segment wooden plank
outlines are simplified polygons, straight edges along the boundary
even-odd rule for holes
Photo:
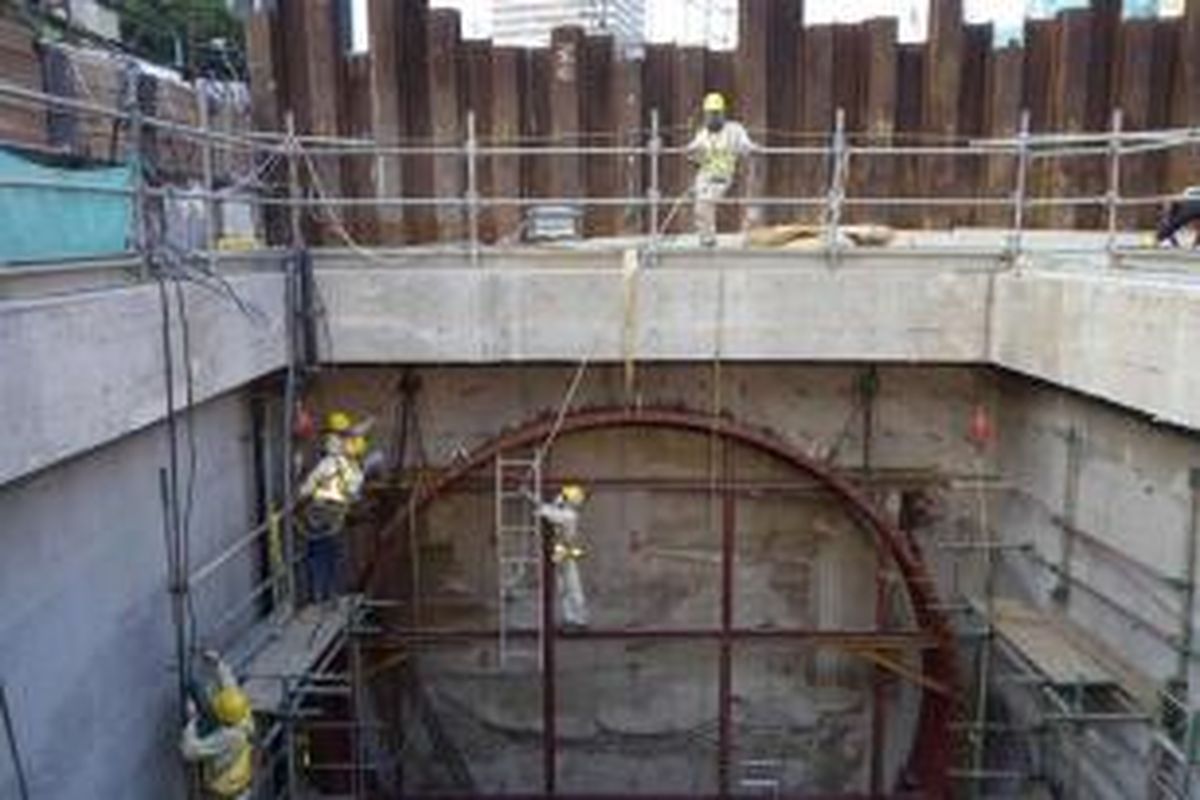
[[[430,112],[430,129],[433,142],[440,147],[462,147],[464,140],[462,105],[460,98],[461,21],[457,9],[437,8],[430,11],[427,24],[427,70]],[[461,197],[464,190],[464,163],[460,153],[433,156],[432,171],[434,195],[439,198]],[[439,206],[432,212],[436,223],[436,238],[445,241],[461,240],[465,234],[464,214],[461,207]]]
[[[988,138],[1012,138],[1018,134],[1021,112],[1023,53],[1020,47],[1010,46],[991,52],[987,62],[986,75],[984,136]],[[981,190],[982,196],[993,198],[1008,198],[1012,196],[1016,183],[1016,157],[1012,155],[996,155],[986,159]],[[980,219],[985,226],[1010,227],[1013,219],[1013,210],[1009,208],[986,209]]]
[[[557,27],[552,31],[550,48],[551,70],[549,77],[550,129],[553,144],[573,146],[580,144],[582,131],[581,96],[581,81],[584,53],[584,33],[582,28],[575,26]],[[547,158],[550,168],[550,192],[554,197],[575,198],[582,197],[584,189],[583,161],[579,155],[563,154]]]
[[[283,70],[282,50],[278,47],[279,25],[278,15],[272,9],[257,9],[252,11],[246,23],[246,54],[254,127],[259,130],[278,131],[284,127],[280,111],[280,101],[286,94],[287,87]]]
[[[923,82],[927,45],[920,43],[902,44],[897,51],[897,83],[902,89],[898,90],[894,138],[897,144],[918,144],[924,141]],[[894,175],[893,185],[896,196],[911,197],[920,195],[924,190],[920,158],[901,158]],[[894,224],[909,227],[920,227],[923,223],[924,212],[919,206],[898,208],[894,216]]]
[[[1062,622],[1018,601],[1000,598],[993,603],[993,621],[999,634],[1009,641],[1033,666],[1053,684],[1059,686],[1081,685],[1110,686],[1116,684],[1115,677],[1085,651],[1073,643],[1074,635],[1067,635]]]
[[[464,110],[474,112],[477,141],[482,142],[490,140],[494,108],[492,92],[493,48],[490,40],[467,40],[463,45],[465,90],[464,95]],[[491,194],[492,174],[494,163],[491,159],[476,156],[477,190],[481,198]],[[480,207],[479,212],[479,234],[482,240],[489,242],[495,241],[496,230],[491,207]]]
[[[398,19],[397,26],[400,43],[397,55],[399,66],[396,78],[399,85],[399,97],[402,128],[411,143],[429,144],[433,138],[430,95],[427,68],[429,45],[428,36],[429,12],[427,0],[405,0],[397,6]],[[401,174],[405,197],[430,197],[434,192],[433,160],[425,155],[401,158]],[[437,226],[432,207],[408,207],[404,214],[408,242],[426,242],[437,238]]]
[[[694,47],[680,47],[675,50],[672,67],[671,120],[670,131],[665,141],[666,146],[682,148],[686,146],[702,123],[702,104],[705,91],[705,65],[704,50]],[[693,227],[691,203],[679,200],[689,191],[693,178],[693,169],[683,154],[665,157],[664,166],[664,200],[668,206],[676,202],[681,202],[669,231],[674,232],[691,231]]]
[[[334,605],[316,604],[303,608],[283,624],[275,627],[272,635],[259,650],[241,657],[231,654],[237,664],[242,667],[238,672],[245,677],[241,685],[255,711],[264,714],[285,713],[284,677],[298,678],[312,671],[335,644],[347,621],[349,598],[344,598]]]
[[[1188,0],[1180,23],[1176,66],[1172,94],[1172,122],[1175,127],[1186,127],[1200,125],[1200,0]],[[1200,155],[1195,147],[1174,148],[1169,155],[1167,181],[1173,192],[1197,182],[1196,176],[1200,173]]]
[[[962,79],[964,38],[962,0],[931,0],[929,21],[928,52],[925,64],[924,99],[925,132],[939,142],[954,142],[958,134],[958,116]],[[957,187],[957,160],[953,158],[928,159],[926,170],[926,195],[932,197],[952,197]],[[924,211],[923,217],[928,225],[937,224],[944,216],[941,209],[930,207]]]
[[[612,103],[616,110],[618,141],[627,146],[643,146],[647,140],[642,122],[644,115],[642,90],[643,82],[643,61],[620,58],[614,64],[616,71],[611,87],[614,97]],[[645,191],[644,157],[631,154],[620,159],[618,166],[618,190],[628,197],[642,197]],[[644,206],[631,204],[621,209],[619,216],[619,232],[625,234],[644,232],[647,228]]]
[[[796,83],[804,88],[800,99],[799,129],[805,136],[805,142],[827,146],[834,122],[833,72],[834,68],[834,28],[830,24],[805,28],[803,46],[795,77]],[[803,196],[822,197],[828,189],[829,173],[827,157],[806,158],[798,164],[797,191]],[[797,214],[798,219],[811,223],[822,222],[823,214],[821,207],[814,207]]]
[[[732,115],[744,124],[752,137],[763,137],[768,127],[768,72],[774,0],[743,0],[739,5],[739,30],[735,68],[735,101],[732,106]],[[744,170],[738,181],[742,196],[763,196],[767,189],[765,170],[759,169]],[[756,224],[761,215],[761,209],[742,209],[742,227]]]
[[[1091,66],[1091,49],[1094,33],[1093,15],[1089,9],[1073,9],[1061,13],[1061,42],[1058,49],[1052,84],[1052,128],[1059,132],[1081,132],[1087,130],[1089,109],[1088,85]],[[1065,157],[1051,159],[1050,195],[1056,198],[1079,197],[1096,193],[1096,188],[1089,159]],[[1095,225],[1099,218],[1099,208],[1063,205],[1050,208],[1049,223],[1051,227],[1068,229]]]
[[[980,138],[985,134],[987,66],[992,47],[993,31],[991,24],[966,25],[964,31],[961,84],[958,114],[958,133],[963,139]],[[985,170],[985,158],[973,155],[965,155],[958,159],[955,195],[963,197],[977,197],[983,194],[982,182]],[[965,205],[957,209],[945,209],[943,225],[977,225],[983,218],[982,209]]]
[[[760,141],[774,147],[783,147],[796,143],[793,134],[800,111],[800,99],[797,95],[792,79],[800,52],[797,48],[797,39],[802,26],[802,3],[790,2],[775,2],[770,9],[767,63],[767,122],[768,132]],[[792,196],[798,166],[791,156],[772,156],[754,159],[753,167],[764,171],[768,196],[773,198]],[[769,206],[763,210],[768,221],[782,222],[792,220],[796,209],[785,206]]]
[[[892,145],[896,122],[897,94],[897,43],[898,23],[894,18],[871,19],[864,24],[866,59],[865,65],[862,131],[864,141],[875,147],[886,147]],[[899,162],[894,156],[874,156],[867,160],[860,160],[854,173],[856,179],[852,184],[852,193],[859,196],[891,197],[896,195],[893,177]],[[857,218],[888,224],[896,217],[890,208],[870,207],[862,210]]]
[[[350,138],[370,139],[373,127],[371,93],[372,70],[370,58],[364,55],[350,55],[344,61],[344,70],[341,82],[347,89],[340,98],[339,116],[340,122],[339,134]],[[370,198],[375,196],[376,156],[364,154],[343,156],[340,166],[344,195],[355,198]],[[349,207],[334,212],[343,220],[347,233],[359,244],[377,244],[379,239],[375,209],[370,207]],[[342,238],[337,237],[338,244],[347,244]]]
[[[1155,19],[1129,19],[1121,26],[1118,57],[1115,78],[1116,105],[1122,109],[1124,128],[1131,131],[1151,129],[1156,126],[1153,98],[1160,93],[1153,81],[1156,56],[1154,47],[1158,25]],[[1145,196],[1157,193],[1164,176],[1164,160],[1157,154],[1138,154],[1122,158],[1122,195],[1128,197]],[[1122,215],[1122,220],[1140,227],[1153,226],[1156,216],[1155,208],[1126,209]]]
[[[381,145],[396,145],[404,138],[399,56],[402,44],[399,26],[401,22],[398,5],[394,0],[369,0],[369,91],[371,111],[371,137]],[[397,155],[381,155],[377,161],[374,190],[375,197],[400,197],[403,193],[403,159]],[[404,209],[398,206],[379,207],[375,211],[378,242],[385,245],[400,245],[406,241],[406,227]]]
[[[582,97],[583,129],[586,133],[585,143],[598,146],[614,146],[620,143],[619,98],[615,88],[619,65],[616,41],[610,36],[591,36],[584,41],[585,52],[583,60]],[[584,157],[584,171],[587,197],[610,198],[622,195],[619,155],[590,155]],[[621,209],[614,206],[589,206],[585,214],[584,229],[586,236],[612,236],[618,231]]]
[[[1035,133],[1045,132],[1053,129],[1053,87],[1061,27],[1059,18],[1047,20],[1031,20],[1026,22],[1025,64],[1023,81],[1024,105],[1030,111],[1031,130]],[[1030,164],[1028,179],[1028,195],[1032,197],[1044,197],[1049,195],[1052,189],[1051,184],[1052,166],[1048,160],[1040,159]],[[1045,226],[1049,218],[1049,208],[1035,208],[1026,213],[1026,223],[1031,227]]]
[[[510,47],[495,47],[492,51],[491,87],[492,101],[489,143],[499,146],[514,146],[519,143],[521,135],[520,100],[521,51]],[[504,155],[491,158],[491,173],[490,196],[515,198],[521,196],[521,173],[520,156]],[[489,237],[494,240],[506,240],[517,235],[521,220],[520,207],[513,205],[493,207],[489,217],[490,223]]]

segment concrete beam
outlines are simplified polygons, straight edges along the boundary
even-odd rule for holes
[[[939,259],[933,269],[920,257],[889,253],[885,269],[866,268],[874,259],[851,256],[833,271],[822,256],[798,253],[663,254],[660,264],[630,273],[623,270],[621,253],[547,253],[486,257],[487,269],[471,269],[462,257],[446,256],[396,268],[365,269],[345,259],[320,259],[317,281],[330,313],[332,350],[322,356],[340,363],[471,363],[575,360],[586,356],[595,361],[711,359],[833,361],[845,360],[971,362],[983,359],[988,276],[973,257]]]
[[[159,289],[154,282],[124,288],[9,301],[0,304],[0,418],[10,421],[5,447],[0,452],[0,485],[149,425],[165,417],[164,367]],[[184,290],[189,325],[195,396],[198,402],[236,388],[284,365],[283,282],[279,273],[229,276],[229,286],[262,317],[248,318],[228,298],[189,284]],[[184,401],[183,359],[175,293],[167,292],[171,304],[177,403]]]
[[[999,365],[1141,411],[1165,422],[1200,430],[1200,372],[1194,356],[1200,346],[1200,285],[1166,278],[1041,271],[1028,271],[998,277],[996,284],[993,338],[989,360]]]

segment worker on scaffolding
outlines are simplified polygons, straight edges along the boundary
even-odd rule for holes
[[[1169,242],[1171,246],[1179,247],[1177,236],[1180,230],[1190,226],[1193,234],[1193,248],[1200,248],[1200,186],[1193,186],[1185,189],[1179,198],[1170,202],[1160,223],[1155,239],[1159,245]]]
[[[687,149],[690,161],[697,166],[693,189],[695,225],[702,245],[710,247],[716,244],[716,218],[718,201],[725,196],[734,179],[739,158],[758,149],[742,125],[726,118],[727,107],[725,99],[720,93],[710,92],[703,99],[703,126],[695,135]]]
[[[584,488],[574,484],[568,484],[563,486],[554,501],[537,505],[537,515],[549,523],[553,530],[552,560],[556,566],[558,590],[562,621],[566,626],[585,627],[588,623],[586,601],[578,563],[584,554],[579,535],[578,525],[580,510],[586,498]]]
[[[365,477],[364,467],[375,457],[368,453],[366,435],[371,425],[371,420],[356,424],[350,415],[343,411],[333,411],[327,418],[322,443],[322,457],[307,476],[300,488],[300,499],[305,504],[306,564],[311,600],[318,603],[335,600],[341,593],[344,542],[342,535],[349,509],[361,494]]]
[[[209,797],[248,800],[251,795],[254,772],[254,725],[250,702],[238,683],[231,669],[215,652],[208,651],[203,655],[215,672],[216,680],[207,702],[206,716],[216,722],[210,731],[201,732],[201,714],[194,700],[187,700],[187,720],[179,743],[185,761],[201,764],[203,784]]]

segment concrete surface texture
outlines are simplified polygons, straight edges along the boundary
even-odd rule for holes
[[[159,424],[0,489],[0,659],[0,671],[7,688],[18,746],[29,778],[31,797],[88,800],[105,796],[151,800],[183,796],[181,763],[177,753],[179,706],[158,471],[168,461],[165,426]],[[250,527],[254,514],[247,401],[236,393],[215,398],[196,409],[197,473],[192,518],[193,562],[197,566]],[[210,593],[196,595],[196,614],[208,622],[249,584],[249,564],[243,561],[216,577]],[[12,780],[0,781],[0,797],[18,797]]]
[[[390,266],[363,267],[333,253],[319,259],[318,284],[330,312],[323,357],[337,363],[489,363],[590,358],[597,361],[709,360],[719,355],[732,361],[842,361],[976,363],[1003,367],[1126,406],[1174,424],[1200,429],[1200,372],[1192,358],[1200,325],[1200,290],[1182,274],[1161,271],[1177,267],[1174,258],[1151,259],[1141,266],[1160,272],[1106,270],[1099,252],[1050,253],[1034,250],[1019,269],[1007,269],[991,239],[932,236],[905,248],[850,251],[835,265],[824,254],[789,251],[665,251],[656,262],[628,252],[586,250],[488,256],[477,269],[462,255],[411,256]],[[961,251],[945,248],[962,238]],[[1096,246],[1093,236],[1078,245]],[[920,249],[937,243],[942,251]]]
[[[0,305],[0,417],[10,421],[8,442],[0,452],[0,485],[158,421],[165,416],[165,390],[161,300],[157,283],[147,282],[125,288],[74,292],[31,299],[9,300]],[[283,278],[277,273],[230,275],[228,285],[252,311],[247,315],[219,290],[186,285],[183,291],[189,324],[192,370],[197,401],[240,387],[283,366],[286,339],[283,330]],[[175,290],[168,287],[176,402],[182,405],[185,385],[182,329]]]
[[[724,460],[722,448],[704,435],[630,429],[579,434],[557,440],[547,467],[549,480],[579,480],[592,491],[581,519],[587,553],[582,568],[594,628],[715,628],[719,623],[720,504],[708,488]],[[716,647],[710,643],[674,644],[565,642],[558,672],[562,785],[577,791],[715,791]],[[733,624],[747,628],[872,629],[875,603],[863,602],[864,588],[875,586],[876,550],[841,507],[809,482],[754,453],[733,447],[730,461],[736,480],[784,483],[788,490],[750,491],[738,498]],[[753,761],[779,761],[772,774],[783,790],[815,792],[866,791],[872,713],[870,664],[834,649],[747,643],[734,649],[735,780],[754,779]],[[717,376],[709,366],[654,365],[638,373],[637,386],[642,403],[704,406],[715,398],[733,415],[766,425],[794,444],[826,455],[847,468],[860,467],[863,449],[859,387],[864,369],[844,366],[726,365]],[[494,643],[422,650],[421,667],[432,704],[481,785],[499,791],[537,790],[540,728],[536,662],[498,665]],[[871,453],[872,465],[893,482],[876,488],[894,494],[900,474],[972,474],[976,458],[965,434],[980,380],[970,368],[882,368]],[[498,567],[493,543],[494,498],[490,472],[436,503],[422,528],[419,598],[423,623],[435,627],[487,628],[498,620]],[[418,368],[420,436],[431,462],[445,464],[509,426],[559,404],[575,370],[571,367]],[[317,388],[317,406],[341,405],[380,419],[377,438],[384,447],[395,441],[397,369],[340,369],[324,374]],[[892,785],[911,747],[920,693],[899,678],[885,684],[885,780]],[[578,406],[618,404],[626,397],[623,370],[601,366],[588,370],[575,397]],[[426,789],[447,789],[446,776],[427,751],[409,764]],[[535,626],[534,576],[521,585],[531,594],[507,607],[521,626]],[[900,592],[886,623],[902,629],[912,622]],[[621,480],[658,480],[658,487],[621,485]]]

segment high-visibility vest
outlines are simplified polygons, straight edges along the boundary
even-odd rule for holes
[[[357,469],[349,459],[343,456],[327,456],[334,459],[332,470],[318,481],[313,492],[314,499],[320,502],[347,505],[351,502],[353,492],[352,487],[357,476],[353,472]]]
[[[700,175],[704,178],[731,181],[734,176],[738,156],[747,149],[744,131],[737,123],[728,122],[716,133],[704,128],[698,132],[696,140],[699,150]]]
[[[249,788],[253,780],[253,748],[250,742],[248,729],[242,728],[244,735],[240,737],[230,751],[206,763],[206,787],[213,794],[221,798],[236,798]]]

